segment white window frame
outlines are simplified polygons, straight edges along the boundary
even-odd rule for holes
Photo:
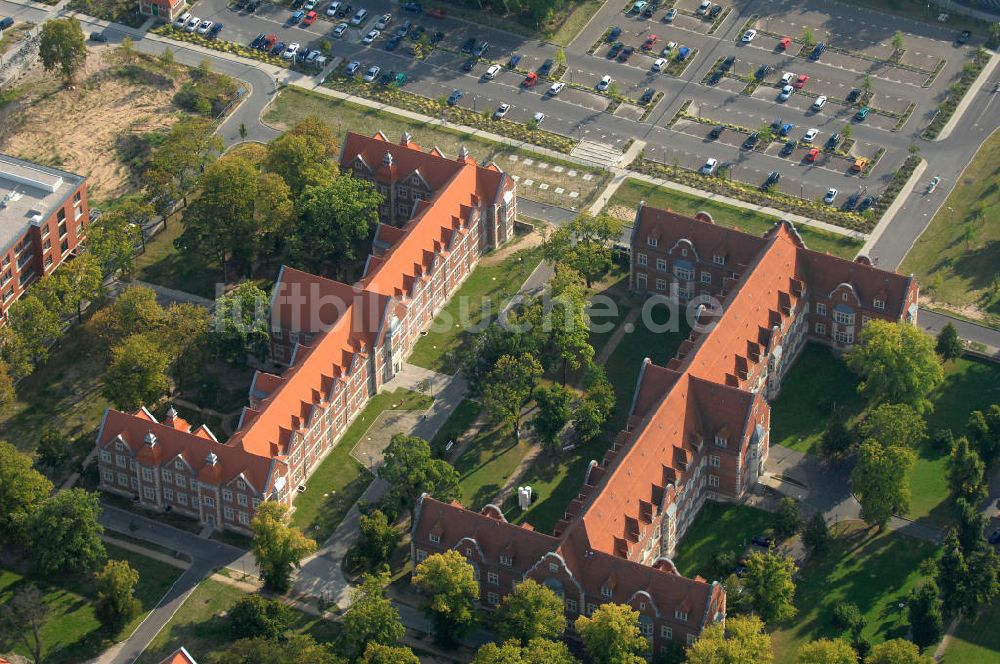
[[[637,261],[638,265],[643,267],[647,266],[647,258],[646,254],[642,253],[637,253]]]

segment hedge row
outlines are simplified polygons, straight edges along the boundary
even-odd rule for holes
[[[892,179],[879,198],[874,208],[877,217],[880,217],[895,199],[922,159],[916,154],[907,157],[901,167],[894,172]]]
[[[152,29],[154,33],[180,41],[196,44],[207,48],[256,60],[278,66],[288,67],[289,61],[277,56],[273,56],[266,52],[250,48],[249,46],[233,42],[211,39],[196,32],[188,32],[184,30],[178,30],[168,23]]]
[[[962,75],[958,82],[949,87],[948,97],[938,106],[937,113],[922,134],[923,138],[930,140],[936,139],[955,111],[959,104],[989,60],[989,55],[981,50],[974,53],[973,57],[963,68]]]

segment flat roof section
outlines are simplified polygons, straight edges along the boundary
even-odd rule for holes
[[[0,252],[6,252],[24,233],[31,224],[47,220],[54,210],[60,207],[85,178],[75,174],[23,160],[4,154],[0,154]]]

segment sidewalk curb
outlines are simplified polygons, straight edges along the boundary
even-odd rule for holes
[[[928,165],[927,161],[923,157],[903,187],[898,193],[890,206],[886,210],[858,254],[869,256],[873,262],[877,262],[877,257],[871,257],[870,253],[893,220],[899,209],[904,205],[906,200],[913,191]],[[930,221],[926,226],[929,227]]]
[[[1000,62],[1000,58],[994,54],[990,53],[989,56],[990,60],[973,82],[949,120],[936,138],[931,142],[938,142],[948,138],[971,104],[975,96],[983,89],[994,70]]]

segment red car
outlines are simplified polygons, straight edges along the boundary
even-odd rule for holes
[[[536,85],[538,77],[537,73],[533,72],[529,72],[525,78],[522,82],[522,86],[527,87],[533,87]]]
[[[266,48],[264,49],[269,51],[276,44],[278,39],[277,35],[272,33],[272,34],[267,35],[264,44]]]
[[[784,51],[791,45],[792,40],[788,37],[782,37],[779,42],[778,47],[779,50]]]
[[[809,80],[809,75],[799,75],[796,79],[792,84],[795,89],[802,89],[806,84]]]
[[[815,162],[820,154],[820,148],[811,148],[805,157],[806,161],[811,162]]]
[[[437,8],[430,8],[425,11],[428,16],[439,19],[444,18],[445,14],[444,10]]]
[[[655,35],[650,35],[642,45],[641,48],[644,50],[650,50],[658,40],[658,36],[654,34]]]
[[[302,22],[302,26],[308,26],[312,24],[318,18],[317,12],[313,11],[309,11],[304,18]]]

